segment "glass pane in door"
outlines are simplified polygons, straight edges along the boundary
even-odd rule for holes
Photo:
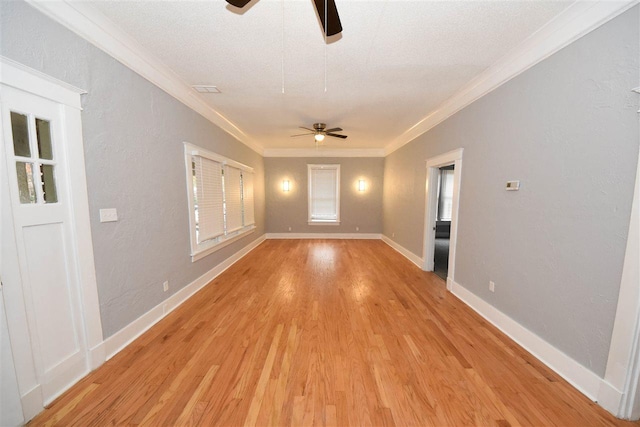
[[[54,203],[58,202],[57,193],[54,177],[54,165],[40,165],[42,181],[43,194],[45,203]]]
[[[36,195],[33,177],[33,163],[16,162],[17,177],[20,201],[23,204],[36,203]]]
[[[19,113],[11,112],[11,123],[12,129],[14,150],[15,156],[27,157],[31,156],[29,142],[28,123],[27,116]]]
[[[39,154],[40,159],[52,160],[53,158],[51,137],[50,122],[46,120],[36,118],[36,127],[37,139]]]

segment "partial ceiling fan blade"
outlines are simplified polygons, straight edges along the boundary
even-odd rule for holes
[[[324,131],[328,133],[335,132],[343,131],[343,129],[338,127],[337,127],[335,128],[327,129]]]
[[[334,0],[314,0],[315,6],[326,36],[332,36],[341,32],[342,28],[336,5]],[[325,1],[326,3],[326,11],[327,13],[325,18]]]
[[[315,129],[311,129],[306,127],[299,127],[300,129],[304,129],[309,131],[313,133],[316,133],[316,130]]]
[[[290,136],[293,137],[306,136],[315,134],[315,132],[311,133],[307,133],[292,135]]]
[[[242,8],[248,4],[251,0],[226,0],[228,3],[236,7],[241,8]]]
[[[345,139],[349,136],[336,134],[330,133],[326,133],[327,136],[339,138],[344,139]]]

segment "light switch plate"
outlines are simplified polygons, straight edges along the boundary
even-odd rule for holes
[[[520,181],[518,180],[514,181],[507,181],[505,189],[508,191],[519,191]]]
[[[108,222],[114,222],[118,220],[117,214],[117,210],[115,208],[112,208],[108,209],[100,209],[100,221],[101,223]]]

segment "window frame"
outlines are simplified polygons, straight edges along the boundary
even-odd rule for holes
[[[189,214],[190,244],[190,254],[192,263],[226,246],[255,231],[256,228],[255,221],[251,224],[245,225],[244,207],[242,211],[243,228],[227,233],[225,219],[224,234],[213,239],[201,242],[197,240],[194,194],[193,189],[193,175],[192,162],[194,156],[199,156],[220,163],[223,169],[227,166],[240,169],[243,174],[246,173],[254,174],[253,168],[190,143],[184,141],[184,155],[186,178],[187,198]],[[244,187],[242,187],[242,205],[244,206]],[[255,212],[255,197],[253,209]],[[223,185],[223,198],[224,196],[224,183]],[[255,175],[252,181],[255,182]]]
[[[308,225],[340,225],[341,220],[340,217],[340,164],[307,164],[308,170],[307,178],[308,180],[308,192],[307,196],[308,202]],[[313,185],[312,174],[314,170],[335,170],[336,176],[336,188],[335,192],[336,204],[336,220],[328,220],[312,219],[312,203]]]

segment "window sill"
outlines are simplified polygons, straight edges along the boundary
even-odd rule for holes
[[[240,233],[216,244],[210,247],[192,252],[191,257],[191,261],[195,262],[228,245],[235,242],[251,233],[255,232],[256,228],[254,225]]]
[[[340,221],[327,221],[315,220],[313,221],[308,221],[308,225],[323,225],[334,226],[338,226],[340,225]]]

